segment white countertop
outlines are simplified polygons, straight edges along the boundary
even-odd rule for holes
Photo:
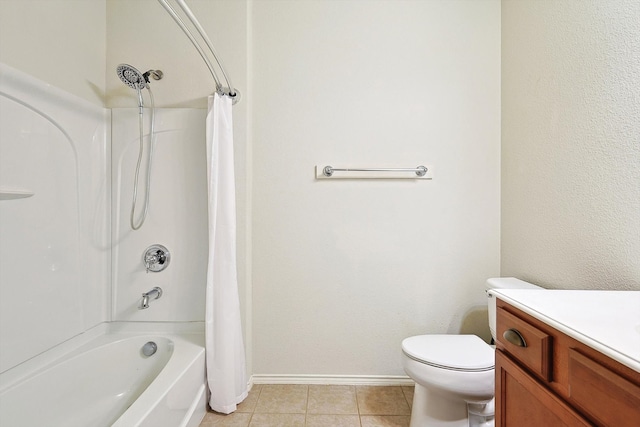
[[[640,373],[640,291],[557,290],[505,289],[496,289],[488,292],[541,321],[555,328],[588,346],[633,369]]]

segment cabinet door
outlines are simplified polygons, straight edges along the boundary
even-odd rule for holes
[[[533,427],[548,426],[559,427],[564,426],[573,427],[593,426],[589,422],[572,409],[563,401],[528,374],[500,350],[496,350],[496,427]]]

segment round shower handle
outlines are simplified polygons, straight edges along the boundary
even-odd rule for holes
[[[143,254],[143,262],[147,272],[159,272],[164,270],[168,265],[170,261],[170,253],[167,248],[162,245],[156,244],[147,248]]]

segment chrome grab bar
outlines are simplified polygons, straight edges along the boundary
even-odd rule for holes
[[[332,176],[334,172],[413,172],[420,177],[425,176],[428,171],[427,167],[421,165],[414,168],[334,168],[331,166],[325,166],[323,170],[323,174],[328,177]]]

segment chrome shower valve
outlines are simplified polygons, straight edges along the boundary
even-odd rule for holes
[[[143,261],[147,273],[152,272],[159,272],[165,269],[168,265],[170,261],[170,254],[167,248],[161,245],[157,244],[151,246],[147,248],[143,254]]]

